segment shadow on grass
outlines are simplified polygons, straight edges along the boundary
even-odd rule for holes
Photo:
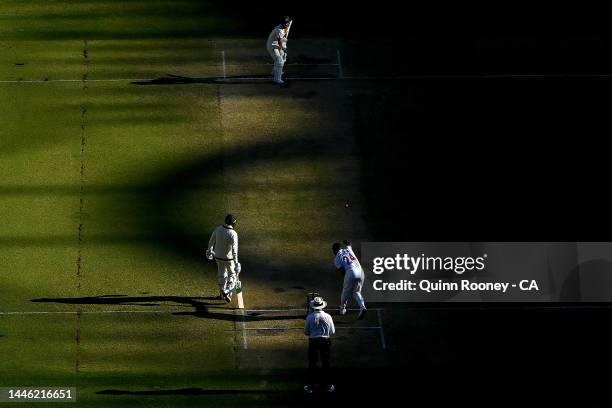
[[[123,395],[146,396],[155,396],[178,395],[192,396],[205,395],[227,395],[250,394],[289,394],[295,392],[280,390],[250,390],[214,389],[216,390],[197,388],[182,388],[184,389],[166,390],[134,391],[124,390],[104,390],[96,392],[96,394],[109,395]]]
[[[66,298],[44,298],[32,299],[31,302],[42,303],[84,304],[111,305],[129,305],[152,306],[159,306],[159,303],[150,303],[153,302],[169,302],[181,304],[187,304],[199,309],[212,305],[220,305],[226,303],[212,303],[202,302],[202,300],[218,300],[218,297],[192,297],[170,296],[154,296],[134,297],[123,295],[103,295],[101,296]]]
[[[138,297],[123,295],[101,295],[101,296],[66,298],[45,298],[31,299],[30,302],[41,303],[56,303],[78,305],[116,305],[139,306],[153,307],[160,306],[161,303],[167,302],[194,307],[195,311],[176,312],[171,314],[177,316],[191,316],[208,319],[233,322],[237,320],[237,317],[246,322],[251,322],[293,320],[303,320],[303,314],[293,315],[268,315],[264,316],[260,313],[253,312],[243,316],[238,316],[232,312],[235,310],[227,307],[218,308],[227,304],[216,297],[192,297],[170,296],[144,296]],[[204,301],[213,301],[215,300],[219,301],[214,303]],[[217,308],[217,310],[211,310],[211,308]]]
[[[195,261],[205,262],[203,251],[208,241],[209,233],[225,214],[223,207],[216,209],[216,202],[207,203],[208,213],[192,219],[193,215],[183,212],[177,213],[177,205],[186,202],[189,196],[201,192],[212,197],[218,193],[216,187],[210,190],[207,186],[211,183],[216,186],[221,182],[223,163],[232,163],[232,171],[240,171],[257,163],[269,163],[279,160],[298,160],[310,157],[318,157],[320,161],[331,157],[335,154],[327,147],[336,141],[325,138],[316,138],[305,137],[290,143],[268,142],[246,147],[238,147],[230,151],[226,150],[221,154],[189,163],[183,163],[174,169],[150,177],[151,189],[143,190],[137,199],[137,203],[147,203],[146,212],[139,208],[127,210],[134,213],[135,226],[138,231],[152,231],[159,240],[154,244],[164,251],[169,251]],[[254,257],[250,257],[243,262],[243,268],[250,271],[249,276],[253,277],[280,278],[287,275]],[[254,242],[273,238],[276,232],[261,230],[239,230],[240,238],[246,242]],[[341,234],[342,225],[330,223],[321,234]],[[283,231],[284,236],[298,240],[304,233],[296,228]],[[300,265],[291,265],[291,269],[297,273],[293,276],[300,276]],[[285,190],[295,188],[297,193],[305,191],[299,186],[284,186]],[[312,185],[305,189],[309,192],[317,192],[319,187]],[[303,286],[308,282],[301,279],[298,283]],[[303,275],[312,275],[312,271]],[[245,193],[249,191],[245,186]]]
[[[290,143],[266,142],[237,148],[179,164],[146,175],[144,179],[122,186],[91,185],[86,187],[84,193],[86,199],[92,198],[93,203],[111,198],[113,203],[112,214],[122,226],[121,233],[92,233],[86,236],[84,241],[86,245],[133,244],[144,244],[147,248],[179,256],[193,262],[206,264],[203,251],[207,244],[210,232],[222,219],[226,210],[218,199],[219,194],[224,188],[221,170],[225,163],[232,163],[232,171],[240,171],[257,163],[269,163],[279,160],[303,160],[314,156],[324,160],[333,158],[334,152],[328,146],[335,143],[337,139],[314,137],[305,132],[304,137]],[[248,269],[250,279],[278,280],[278,286],[315,289],[326,285],[305,266],[299,264],[276,266],[252,256],[243,262],[243,267]],[[171,301],[199,307],[197,298],[165,297],[161,298],[91,297],[68,299],[34,299],[38,302],[60,302],[68,304],[118,304]],[[77,244],[76,238],[68,235],[0,237],[0,247],[48,246]],[[5,186],[0,188],[0,195],[14,196],[77,195],[82,194],[76,186],[40,186]],[[280,180],[274,182],[274,186],[284,191],[295,190],[296,194],[317,194],[327,196],[340,187],[333,182],[329,185],[319,185],[315,180],[296,183]],[[245,242],[254,242],[274,238],[277,230],[238,230]],[[237,183],[233,187],[245,193],[257,194],[270,190],[267,183],[252,185]],[[319,235],[342,235],[342,225],[338,223],[327,223],[324,231],[310,231],[310,238]],[[302,239],[304,232],[297,228],[283,230],[283,235],[291,241]],[[195,212],[190,204],[194,195],[200,196],[200,204]],[[289,267],[294,273],[291,278],[300,276],[299,281],[287,281],[286,271]],[[85,227],[87,231],[89,219],[85,218]]]
[[[271,75],[228,76],[224,78],[219,76],[207,77],[191,77],[169,74],[165,76],[149,80],[137,81],[131,82],[131,84],[140,85],[166,85],[189,84],[243,84],[266,83],[272,83],[272,79]],[[331,76],[327,74],[300,74],[299,76],[300,80],[315,80],[323,78],[331,78]],[[288,75],[283,78],[288,82],[297,77],[295,76]]]
[[[223,321],[233,322],[237,321],[252,322],[280,321],[299,320],[304,320],[304,315],[267,315],[255,314],[239,315],[222,312],[213,311],[208,308],[201,308],[191,312],[176,312],[172,315],[181,316],[191,316],[208,319]],[[223,309],[228,311],[235,310],[240,310],[238,309]]]

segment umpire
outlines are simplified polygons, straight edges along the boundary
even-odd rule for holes
[[[335,333],[335,328],[332,317],[327,313],[322,310],[328,305],[322,297],[315,297],[310,303],[311,312],[307,316],[304,329],[305,335],[309,337],[308,358],[308,382],[304,387],[304,392],[308,394],[312,394],[316,367],[319,356],[321,357],[323,372],[321,378],[325,385],[327,393],[331,393],[335,391],[335,387],[330,380],[330,355],[331,341],[330,336]]]

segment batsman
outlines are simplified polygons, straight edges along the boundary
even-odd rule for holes
[[[220,295],[227,303],[231,302],[232,291],[236,284],[241,269],[241,265],[238,261],[238,236],[235,230],[237,219],[234,215],[229,214],[225,217],[224,224],[217,227],[211,235],[206,253],[206,257],[210,260],[215,259],[217,266],[217,278]]]
[[[281,85],[285,82],[282,79],[283,69],[287,56],[287,41],[292,22],[291,18],[289,16],[285,16],[281,24],[277,25],[271,32],[267,41],[267,49],[274,62],[273,75],[273,79],[276,84]]]

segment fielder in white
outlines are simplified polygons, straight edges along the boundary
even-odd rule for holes
[[[267,49],[274,62],[273,75],[275,83],[280,85],[284,83],[282,79],[283,69],[287,55],[287,43],[289,31],[292,21],[290,17],[285,16],[282,23],[274,27],[267,40]]]
[[[206,253],[207,258],[211,260],[214,258],[218,267],[217,278],[219,287],[220,295],[227,303],[231,303],[231,297],[237,277],[241,270],[241,266],[238,260],[238,236],[234,228],[238,219],[229,213],[225,218],[225,224],[217,227],[211,235]]]
[[[360,320],[364,318],[367,310],[361,292],[364,280],[364,273],[358,260],[352,249],[349,241],[343,240],[344,248],[341,248],[340,242],[332,244],[332,250],[335,256],[335,265],[338,270],[344,273],[344,280],[339,313],[344,316],[348,310],[346,308],[349,297],[353,296],[360,310],[358,318]]]

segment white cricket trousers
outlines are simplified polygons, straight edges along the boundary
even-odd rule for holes
[[[217,277],[219,289],[221,294],[226,294],[230,292],[234,287],[237,276],[235,270],[235,263],[233,260],[227,261],[216,259],[218,269],[217,273]]]
[[[365,305],[364,300],[362,296],[361,291],[363,284],[363,273],[357,275],[348,271],[347,271],[344,278],[343,289],[341,296],[341,301],[340,306],[342,309],[346,308],[348,300],[352,295],[355,300],[360,310],[365,309]]]
[[[273,74],[275,83],[282,80],[283,68],[285,61],[285,54],[283,50],[277,47],[267,47],[268,51],[274,62]]]

